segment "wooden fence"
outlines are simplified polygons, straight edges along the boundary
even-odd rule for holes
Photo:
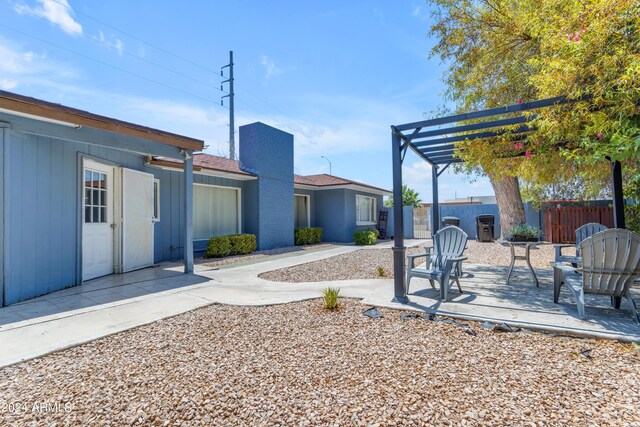
[[[566,207],[548,208],[544,210],[544,228],[545,240],[552,243],[575,243],[575,230],[582,225],[593,222],[602,224],[608,227],[613,227],[613,208],[606,206],[564,206]]]

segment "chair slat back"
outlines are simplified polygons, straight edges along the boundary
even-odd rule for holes
[[[580,243],[587,238],[588,238],[597,233],[609,229],[606,226],[598,223],[587,223],[577,228],[575,232],[576,236],[576,256],[581,256],[580,247]]]
[[[640,277],[640,235],[625,229],[609,229],[594,234],[581,242],[580,247],[583,262],[582,273],[583,284],[585,293],[614,295],[615,296],[625,296],[635,279]]]
[[[446,261],[452,258],[462,256],[467,242],[468,236],[463,230],[455,226],[446,226],[436,232],[434,236],[436,251],[435,264],[439,269],[443,268]]]

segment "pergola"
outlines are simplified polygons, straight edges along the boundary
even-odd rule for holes
[[[438,177],[452,164],[464,161],[456,155],[456,142],[479,140],[495,137],[508,132],[514,143],[523,141],[530,132],[536,129],[528,125],[536,118],[535,114],[524,112],[574,102],[564,97],[556,97],[489,109],[399,125],[391,126],[392,140],[394,223],[394,302],[408,303],[405,282],[405,265],[404,228],[402,210],[402,166],[407,150],[410,149],[432,166],[433,205],[432,210],[432,233],[436,232],[439,227]],[[624,201],[622,191],[622,174],[620,162],[614,160],[611,164],[614,202],[614,224],[616,228],[625,228],[624,217]],[[509,157],[524,156],[525,152],[516,152]],[[506,126],[514,126],[516,130],[506,131]]]

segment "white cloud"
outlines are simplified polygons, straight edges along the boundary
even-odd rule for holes
[[[15,88],[18,84],[16,80],[12,79],[9,79],[4,78],[0,79],[0,88],[4,90],[10,90]]]
[[[0,73],[2,73],[2,87],[7,90],[27,84],[34,84],[37,82],[47,85],[53,84],[57,81],[78,77],[79,73],[74,67],[66,63],[61,63],[47,58],[45,54],[40,54],[23,48],[20,44],[4,38],[0,35]]]
[[[124,45],[121,39],[117,38],[114,34],[107,38],[102,31],[99,31],[98,37],[93,37],[97,40],[108,47],[116,50],[120,56],[122,54],[124,49]]]
[[[266,79],[279,75],[283,73],[282,69],[278,67],[273,59],[266,55],[262,55],[261,59],[261,63],[265,68],[266,73],[265,76]]]
[[[82,34],[83,30],[81,25],[72,16],[73,10],[69,5],[68,0],[37,0],[40,6],[32,7],[25,4],[18,4],[14,6],[14,10],[21,14],[25,13],[35,15],[45,19],[57,26],[69,34],[75,35]]]
[[[140,58],[144,58],[146,54],[145,48],[143,44],[141,43],[139,43],[137,53]]]

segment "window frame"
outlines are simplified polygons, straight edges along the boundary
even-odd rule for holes
[[[242,217],[242,187],[227,186],[203,183],[194,183],[193,186],[209,187],[226,189],[231,190],[235,190],[237,194],[236,204],[237,208],[237,230],[236,234],[242,234],[243,230]],[[199,238],[194,235],[194,240],[206,240],[209,238]],[[195,213],[195,201],[193,208]]]
[[[377,199],[376,197],[359,194],[356,194],[355,205],[356,203],[356,225],[360,226],[363,225],[373,225],[377,224]],[[370,206],[372,217],[370,220],[364,221],[359,220],[360,217],[359,212],[360,200],[361,198],[372,200]]]

